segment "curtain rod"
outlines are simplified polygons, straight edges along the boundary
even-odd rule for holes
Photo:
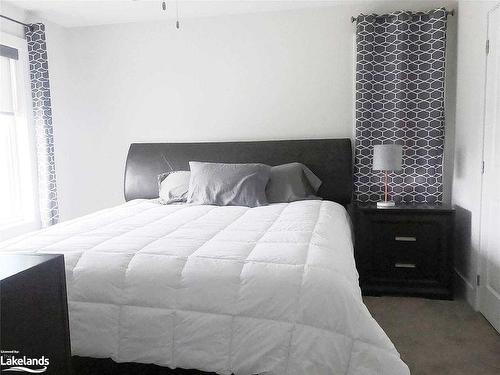
[[[0,17],[10,21],[24,26],[30,29],[31,31],[33,25],[25,23],[14,19],[0,14]]]
[[[445,13],[447,17],[449,15],[454,16],[455,12],[455,11],[453,8],[451,11],[446,10]],[[351,22],[353,23],[357,20],[359,16],[357,17],[352,16],[351,18]],[[388,15],[384,16],[383,15],[375,18],[389,17],[392,15]],[[362,13],[361,15],[363,15]]]

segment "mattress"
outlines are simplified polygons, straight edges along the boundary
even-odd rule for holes
[[[235,206],[221,207],[202,205],[161,205],[152,200],[134,200],[125,204],[53,226],[0,244],[0,253],[61,253],[65,258],[72,351],[74,355],[109,358],[119,362],[152,363],[172,368],[191,368],[223,374],[356,374],[410,374],[387,336],[372,317],[362,301],[354,259],[348,214],[341,205],[328,201],[304,201],[253,208]]]

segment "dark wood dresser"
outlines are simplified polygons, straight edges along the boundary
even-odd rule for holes
[[[454,210],[447,206],[407,205],[378,209],[375,204],[354,204],[353,208],[355,233],[355,254],[362,292],[366,295],[404,295],[443,299],[453,299],[453,232]]]
[[[5,371],[12,367],[23,367],[33,370],[39,370],[47,367],[43,374],[72,374],[71,357],[64,261],[63,255],[20,255],[0,254],[0,347],[2,359],[1,371]],[[23,357],[32,362],[29,366],[26,361],[22,364]]]

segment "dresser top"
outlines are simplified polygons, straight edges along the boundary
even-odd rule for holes
[[[446,204],[437,204],[433,205],[425,204],[398,204],[392,207],[378,208],[376,203],[353,202],[353,208],[365,211],[390,212],[402,212],[409,213],[428,212],[432,212],[436,213],[441,212],[453,212],[454,208],[450,205]]]
[[[63,255],[53,254],[27,255],[28,254],[0,254],[0,281],[17,274],[48,261],[61,256]]]

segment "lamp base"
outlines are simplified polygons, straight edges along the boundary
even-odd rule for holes
[[[395,206],[395,202],[393,201],[381,201],[377,202],[377,208],[384,208],[393,207]]]

